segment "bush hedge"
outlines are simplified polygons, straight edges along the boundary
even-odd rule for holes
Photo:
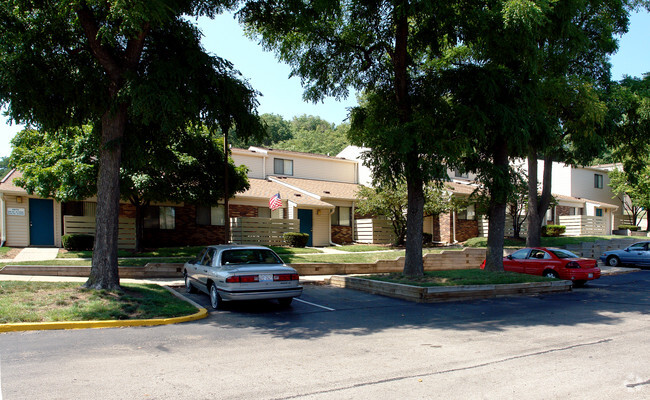
[[[68,235],[62,235],[62,245],[66,250],[75,251],[92,250],[94,245],[94,236],[90,235],[78,234],[72,234]]]
[[[547,225],[542,227],[542,231],[541,232],[542,236],[547,237],[558,237],[562,235],[566,230],[566,226],[560,225]]]
[[[283,238],[285,243],[291,247],[301,247],[301,248],[306,246],[309,239],[309,234],[306,233],[288,232],[283,234]]]
[[[623,230],[638,231],[639,229],[639,227],[635,225],[620,225],[616,228],[619,230]]]

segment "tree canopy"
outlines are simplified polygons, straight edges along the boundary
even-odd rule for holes
[[[108,1],[74,0],[69,2],[16,0],[7,0],[0,5],[0,97],[0,103],[8,104],[8,114],[15,122],[28,124],[38,129],[53,132],[72,126],[90,125],[99,132],[97,227],[91,272],[86,287],[106,289],[119,288],[117,248],[119,197],[119,174],[128,121],[136,121],[143,126],[155,125],[157,134],[172,141],[177,129],[192,125],[204,124],[211,128],[237,125],[242,136],[261,134],[260,124],[256,114],[256,92],[252,90],[228,61],[206,53],[200,44],[200,32],[186,16],[214,15],[235,6],[238,1],[226,0],[162,0]]]

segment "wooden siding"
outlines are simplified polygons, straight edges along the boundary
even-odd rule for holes
[[[351,183],[355,183],[355,164],[350,162],[336,160],[323,158],[323,159],[303,157],[297,157],[292,154],[271,154],[270,151],[266,163],[266,174],[271,176],[278,175],[274,173],[274,159],[293,160],[293,173],[291,176],[297,178],[303,178],[328,181]],[[248,177],[253,177],[250,172]]]
[[[7,230],[6,235],[6,246],[13,247],[24,247],[29,246],[29,199],[25,196],[20,196],[22,199],[22,203],[17,203],[16,198],[19,196],[12,195],[5,195],[5,213]],[[23,216],[6,215],[9,208],[21,208],[25,209],[25,215]]]
[[[232,243],[245,244],[271,245],[280,246],[285,245],[283,238],[284,232],[299,232],[299,220],[295,219],[254,218],[250,217],[244,218],[230,218],[231,228],[231,239]]]
[[[382,244],[391,244],[394,240],[394,235],[391,222],[386,219],[380,219],[356,219],[354,222],[355,229],[354,230],[355,241],[363,243]]]
[[[249,169],[247,176],[251,178],[265,179],[264,168],[264,159],[262,155],[256,156],[245,155],[233,153],[231,156],[236,166],[246,165]],[[266,174],[269,174],[268,169],[267,170]]]
[[[71,234],[85,234],[95,236],[96,223],[94,217],[64,216],[64,235]],[[121,249],[135,249],[135,219],[133,218],[119,217],[118,248]]]

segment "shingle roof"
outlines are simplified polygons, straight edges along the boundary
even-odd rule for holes
[[[479,187],[475,184],[468,184],[456,182],[450,181],[452,182],[445,182],[444,185],[447,188],[454,194],[470,195]]]
[[[620,207],[617,205],[611,204],[589,199],[569,196],[556,194],[552,194],[553,197],[558,200],[563,200],[571,202],[583,203],[588,202],[592,203],[597,204],[601,207],[608,208],[617,209]]]
[[[302,190],[314,194],[324,200],[341,200],[352,201],[356,200],[356,193],[362,185],[337,182],[287,177],[269,177],[273,180]]]
[[[235,197],[235,199],[263,199],[268,200],[275,194],[280,193],[280,197],[285,205],[287,199],[301,206],[315,206],[323,208],[333,208],[334,206],[328,203],[321,201],[316,198],[292,189],[284,185],[274,182],[268,180],[249,178],[250,187],[246,192],[238,193]]]
[[[10,192],[27,193],[23,188],[17,186],[13,183],[14,179],[22,177],[22,172],[18,171],[14,169],[5,176],[0,183],[0,191],[5,192]]]

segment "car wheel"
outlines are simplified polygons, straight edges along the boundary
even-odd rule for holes
[[[552,270],[548,270],[543,273],[543,275],[544,277],[551,278],[559,279],[559,277],[558,273]]]
[[[576,280],[574,281],[573,282],[573,287],[578,287],[576,288],[584,287],[584,286],[586,282],[585,280]]]
[[[193,286],[188,275],[185,273],[184,275],[186,292],[189,293],[195,293],[196,291],[196,290]]]
[[[291,305],[293,298],[289,297],[287,298],[280,298],[278,299],[278,303],[282,306],[286,307],[290,305]]]
[[[213,309],[217,309],[221,308],[223,302],[221,297],[218,292],[216,285],[212,284],[210,287],[210,298],[211,306]]]
[[[606,261],[606,265],[609,266],[613,267],[620,266],[620,259],[616,256],[609,256]]]

